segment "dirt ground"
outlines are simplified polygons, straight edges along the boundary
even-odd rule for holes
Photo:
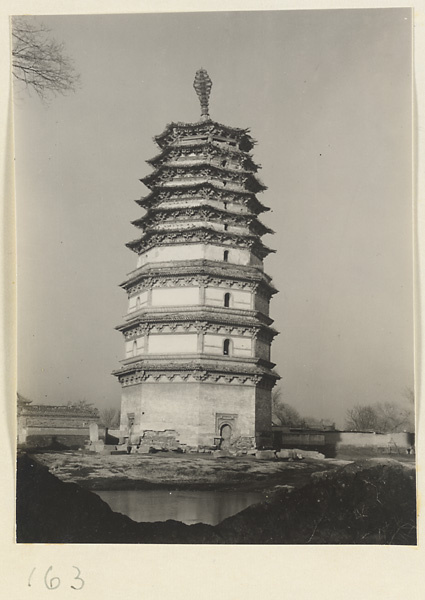
[[[38,453],[34,456],[38,462],[48,467],[50,472],[64,482],[72,482],[90,490],[120,490],[165,488],[172,489],[209,489],[263,491],[270,490],[280,486],[300,487],[309,481],[312,473],[336,468],[348,464],[353,460],[346,456],[342,459],[328,459],[318,460],[306,459],[298,461],[268,460],[260,460],[253,457],[223,458],[215,458],[211,455],[183,455],[169,453],[165,454],[161,453],[148,455],[132,454],[109,455],[86,453],[79,451]]]
[[[352,461],[339,466],[333,460],[289,462],[248,459],[218,459],[195,456],[165,457],[161,455],[129,457],[125,455],[107,456],[76,453],[27,455],[23,453],[18,457],[17,474],[17,542],[24,543],[106,543],[249,544],[339,544],[416,545],[416,487],[414,462],[382,457]],[[160,485],[177,486],[185,485],[194,489],[210,486],[226,489],[245,486],[264,491],[269,487],[264,499],[214,526],[201,523],[190,525],[171,520],[153,523],[137,523],[126,516],[115,512],[96,494],[75,483],[77,480],[86,487],[127,483],[152,487]],[[39,462],[51,464],[54,475]]]

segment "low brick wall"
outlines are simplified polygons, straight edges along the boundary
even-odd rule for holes
[[[70,433],[58,434],[50,433],[28,434],[25,445],[28,448],[43,448],[62,449],[66,448],[73,449],[84,448],[89,438],[88,431],[87,434],[82,434],[81,431],[77,434],[68,434]]]
[[[334,445],[338,450],[346,447],[365,448],[393,449],[395,452],[398,449],[406,451],[414,446],[415,442],[415,437],[414,433],[407,432],[391,433],[384,434],[371,432],[330,431],[325,433],[326,444]]]
[[[275,449],[288,448],[314,449],[325,453],[327,457],[335,456],[338,451],[348,451],[351,449],[379,452],[391,454],[410,452],[415,443],[415,438],[414,433],[404,432],[383,434],[371,432],[329,431],[285,431],[283,428],[273,427],[273,446]]]

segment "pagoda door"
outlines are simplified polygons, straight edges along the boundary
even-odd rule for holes
[[[220,448],[224,450],[230,448],[232,432],[232,427],[228,424],[224,424],[222,427],[220,432],[221,436],[221,441]]]

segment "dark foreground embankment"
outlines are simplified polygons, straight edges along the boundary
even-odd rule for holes
[[[361,461],[330,471],[314,474],[309,484],[294,490],[277,490],[268,501],[251,507],[213,527],[205,524],[187,525],[173,521],[162,523],[137,523],[125,516],[114,512],[99,497],[75,484],[62,482],[31,458],[25,455],[18,459],[17,496],[17,541],[27,543],[167,543],[290,544],[383,544],[416,545],[416,490],[414,469],[389,459],[374,459]]]

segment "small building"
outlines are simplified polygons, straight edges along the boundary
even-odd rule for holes
[[[92,438],[97,437],[99,415],[97,409],[88,406],[68,405],[37,405],[18,394],[17,417],[18,439],[18,446],[36,448],[54,448],[58,449],[83,447]]]

